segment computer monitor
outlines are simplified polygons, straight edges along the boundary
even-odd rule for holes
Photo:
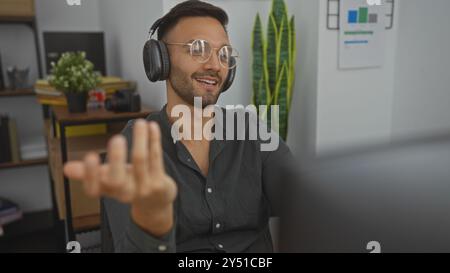
[[[321,159],[301,167],[296,181],[290,176],[289,186],[284,187],[284,208],[280,223],[280,251],[286,252],[450,252],[450,134],[419,140],[409,141]]]
[[[103,75],[107,75],[105,59],[105,55],[104,36],[103,32],[43,32],[45,52],[46,68],[47,75],[51,73],[51,62],[55,62],[58,60],[62,53],[70,51],[82,51],[86,52],[86,58],[94,64],[94,69]]]

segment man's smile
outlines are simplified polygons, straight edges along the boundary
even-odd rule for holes
[[[217,89],[219,85],[220,81],[219,79],[215,77],[205,76],[200,76],[192,78],[197,82],[198,85],[211,92]]]

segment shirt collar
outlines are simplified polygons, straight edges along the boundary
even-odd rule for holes
[[[225,109],[221,108],[223,115],[223,120],[216,120],[217,128],[222,128],[223,132],[223,140],[213,139],[210,144],[210,160],[214,160],[220,153],[224,148],[226,144],[225,137],[226,139],[226,128],[225,124],[226,117],[226,113]],[[167,112],[167,104],[165,104],[161,110],[159,114],[160,118],[160,124],[162,135],[164,138],[168,140],[172,143],[174,143],[171,133],[171,124]],[[215,106],[218,107],[220,106]]]

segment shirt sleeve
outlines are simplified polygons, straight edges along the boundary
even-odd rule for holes
[[[166,234],[160,237],[156,237],[148,233],[139,227],[132,219],[130,213],[130,206],[119,202],[110,198],[103,198],[102,214],[107,216],[102,218],[102,245],[110,245],[113,247],[108,251],[119,253],[167,253],[176,251],[175,226]]]
[[[126,232],[126,236],[119,243],[116,249],[116,252],[139,253],[155,253],[176,252],[175,235],[175,228],[173,228],[165,235],[161,237],[155,237],[149,234],[143,230],[130,219]]]
[[[110,198],[102,198],[102,213],[107,217],[102,217],[102,233],[106,233],[110,236],[102,236],[103,240],[108,240],[112,241],[112,247],[114,252],[125,253],[161,253],[176,252],[176,212],[174,209],[174,226],[168,233],[160,237],[156,237],[148,233],[139,227],[133,220],[131,216],[131,209],[130,205],[122,203]],[[129,122],[122,133],[127,140],[129,152],[132,145],[132,128],[133,122]],[[166,169],[174,167],[166,161],[167,156],[164,152]],[[102,242],[102,244],[107,244],[111,245],[111,242]]]

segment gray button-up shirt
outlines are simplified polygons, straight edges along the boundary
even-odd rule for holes
[[[167,172],[175,181],[178,187],[178,195],[174,205],[175,223],[171,231],[163,237],[155,237],[141,230],[132,220],[130,214],[130,206],[108,198],[102,199],[102,242],[104,250],[119,252],[273,252],[271,235],[269,229],[269,217],[278,215],[280,207],[279,200],[279,189],[285,175],[289,174],[291,170],[290,166],[294,159],[289,149],[281,139],[277,150],[269,152],[260,151],[261,140],[212,140],[210,144],[209,171],[206,178],[201,172],[186,147],[180,142],[173,142],[170,125],[165,106],[160,112],[153,113],[147,117],[147,121],[156,121],[161,128],[165,167]],[[131,149],[133,120],[122,131],[128,142],[129,152]]]

